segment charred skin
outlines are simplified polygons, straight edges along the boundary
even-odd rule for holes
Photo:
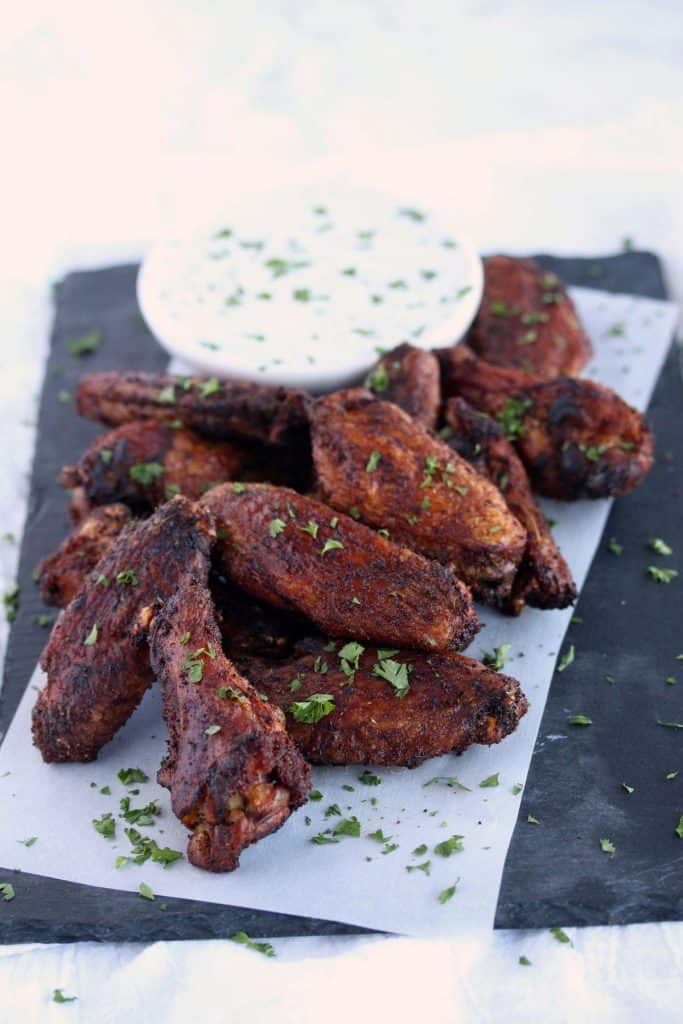
[[[331,394],[317,402],[312,413],[313,454],[319,493],[331,506],[344,512],[355,506],[363,523],[388,529],[391,539],[425,556],[449,565],[480,597],[484,594],[503,597],[509,592],[526,543],[525,532],[510,512],[498,490],[441,441],[396,406],[377,400],[361,389]]]
[[[293,701],[304,701],[317,691],[332,695],[335,710],[315,724],[298,722],[287,713],[287,731],[310,763],[331,765],[368,764],[413,767],[428,758],[449,753],[461,753],[472,744],[497,744],[514,730],[527,709],[527,702],[516,680],[496,672],[474,660],[453,652],[431,653],[403,650],[393,655],[399,663],[412,665],[408,692],[399,699],[389,683],[372,673],[378,657],[375,647],[364,650],[352,682],[342,668],[337,652],[322,653],[322,641],[316,650],[276,662],[245,658],[240,663],[244,672],[254,678],[270,700],[289,713]],[[316,657],[323,656],[329,668],[323,676],[314,671]],[[293,693],[290,684],[296,677],[302,685]]]
[[[39,694],[33,713],[33,739],[46,762],[91,761],[131,715],[153,679],[149,661],[148,630],[156,611],[176,592],[183,580],[207,571],[211,543],[214,536],[209,514],[180,496],[160,508],[151,518],[124,532],[110,547],[57,622],[41,658],[41,665],[47,675],[47,684]],[[138,583],[116,581],[117,573],[132,571]],[[85,644],[97,624],[96,642]]]
[[[468,343],[479,356],[493,364],[517,369],[541,379],[552,379],[561,375],[576,376],[590,359],[592,352],[590,341],[578,317],[574,304],[557,276],[544,271],[535,260],[498,255],[484,259],[484,289],[481,305],[468,335]]]
[[[215,518],[219,539],[217,550],[222,570],[228,578],[258,599],[275,606],[305,615],[331,636],[361,638],[392,646],[402,642],[423,650],[466,646],[479,627],[467,588],[445,568],[385,539],[365,526],[323,504],[284,488],[254,484],[213,488],[202,500]]]
[[[80,380],[77,395],[77,409],[81,416],[113,427],[136,420],[149,419],[165,424],[179,420],[184,427],[210,439],[223,440],[234,438],[273,444],[290,444],[307,432],[307,408],[309,400],[305,393],[297,390],[233,380],[217,381],[213,378],[197,377],[187,378],[158,374],[113,371],[89,374]]]
[[[365,386],[379,398],[397,405],[428,429],[434,429],[437,425],[441,400],[439,362],[433,352],[403,343],[380,358],[366,378]]]
[[[81,588],[86,578],[124,529],[133,523],[130,510],[123,504],[110,504],[94,510],[83,519],[67,536],[57,550],[42,560],[39,567],[39,585],[41,598],[45,604],[63,608],[71,602]]]
[[[514,444],[536,491],[544,496],[567,501],[618,496],[628,493],[641,483],[651,468],[654,449],[653,437],[644,416],[626,403],[611,389],[589,380],[564,377],[542,382],[521,384],[517,372],[495,367],[478,358],[463,344],[440,353],[447,394],[459,395],[476,408],[503,422],[510,422],[510,411],[514,414]]]
[[[146,514],[173,495],[181,492],[191,500],[197,500],[211,485],[242,477],[247,455],[245,445],[234,442],[210,442],[184,429],[173,429],[151,420],[140,420],[125,424],[95,439],[77,465],[64,467],[59,481],[68,488],[81,488],[87,506],[95,507],[120,501],[138,514]]]
[[[211,574],[210,587],[218,624],[222,636],[223,648],[229,657],[250,656],[278,659],[292,654],[296,642],[315,633],[315,626],[306,618],[257,600],[223,576],[219,565]]]
[[[568,566],[552,536],[547,520],[539,508],[532,493],[528,476],[519,458],[500,425],[488,416],[477,412],[462,399],[457,398],[448,400],[445,412],[446,422],[454,432],[447,442],[477,470],[498,486],[512,513],[527,531],[526,548],[510,594],[497,605],[503,612],[518,615],[525,605],[546,609],[567,607],[576,599],[577,591]]]
[[[232,871],[238,866],[241,850],[281,827],[292,811],[306,801],[310,785],[310,770],[286,732],[284,716],[278,707],[266,702],[223,654],[219,632],[208,587],[208,565],[203,573],[182,582],[173,597],[155,619],[150,638],[152,667],[162,689],[164,718],[168,727],[168,753],[157,780],[170,791],[173,811],[191,833],[188,845],[188,858],[193,865],[214,872]],[[201,680],[190,681],[188,664],[193,661],[202,663]],[[252,680],[259,685],[257,673]]]

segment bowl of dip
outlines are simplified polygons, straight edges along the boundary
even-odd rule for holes
[[[482,262],[472,241],[443,215],[422,205],[407,204],[370,190],[321,185],[282,189],[240,200],[189,235],[159,240],[148,253],[138,275],[138,303],[148,325],[165,350],[195,372],[306,388],[314,392],[354,384],[382,353],[404,342],[426,348],[454,344],[464,335],[479,307],[483,285]]]

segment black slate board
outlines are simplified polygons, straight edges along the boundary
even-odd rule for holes
[[[678,611],[675,588],[649,584],[642,575],[649,558],[643,544],[651,534],[663,535],[677,550],[683,547],[680,491],[676,491],[675,462],[661,462],[642,491],[616,504],[605,535],[619,535],[626,548],[621,560],[601,553],[592,569],[577,611],[585,620],[569,636],[579,651],[574,671],[554,681],[540,735],[560,731],[566,718],[567,688],[572,685],[572,710],[591,712],[596,725],[571,738],[573,746],[538,744],[506,867],[496,921],[497,927],[537,927],[549,924],[620,922],[683,917],[683,897],[671,879],[679,850],[673,829],[683,808],[675,783],[659,784],[682,750],[683,733],[655,726],[641,730],[641,723],[658,716],[683,718],[675,709],[678,690],[664,685],[665,677],[682,665],[675,662]],[[0,707],[0,739],[5,733],[40,654],[46,635],[32,620],[44,611],[30,575],[41,556],[58,544],[68,527],[65,495],[55,482],[59,468],[85,447],[101,429],[74,416],[64,392],[72,394],[81,372],[98,369],[163,369],[167,359],[142,322],[135,298],[136,265],[69,274],[56,292],[56,314],[40,408],[29,508],[19,565],[20,608],[10,635]],[[242,929],[258,936],[359,934],[366,930],[340,923],[169,898],[164,911],[135,895],[0,869],[0,877],[12,880],[18,895],[0,913],[0,941],[132,941],[224,937]],[[657,297],[665,296],[659,261],[649,253],[628,253],[602,259],[540,259],[570,283]],[[652,405],[660,450],[683,451],[682,392],[672,355]],[[67,341],[97,327],[102,333],[102,347],[88,359],[76,360],[67,354]],[[619,851],[613,859],[601,854],[595,836],[611,836]],[[601,679],[607,671],[625,682],[608,689]],[[619,787],[622,777],[638,788],[630,798]],[[544,822],[544,828],[523,825],[529,812]],[[662,772],[642,768],[663,763]]]

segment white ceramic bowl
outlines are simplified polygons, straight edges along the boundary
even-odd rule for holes
[[[336,186],[296,187],[236,201],[231,209],[189,237],[160,240],[147,255],[138,276],[138,300],[144,317],[155,336],[170,353],[198,372],[303,387],[316,392],[354,382],[377,359],[377,353],[405,341],[425,348],[456,343],[467,330],[479,306],[483,285],[482,262],[472,242],[436,212],[399,203],[379,193]]]

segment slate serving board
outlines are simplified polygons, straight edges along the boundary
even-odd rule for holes
[[[680,600],[674,587],[648,585],[643,569],[651,560],[644,545],[650,536],[664,536],[676,551],[683,549],[683,518],[675,457],[683,451],[683,392],[674,353],[659,382],[651,410],[660,452],[672,451],[672,460],[659,459],[645,488],[615,504],[605,536],[618,536],[625,548],[620,559],[600,549],[575,613],[584,621],[572,627],[566,643],[575,642],[578,656],[572,670],[554,680],[508,858],[495,926],[523,928],[575,923],[596,924],[683,918],[683,888],[675,883],[676,861],[683,853],[673,830],[683,812],[683,762],[680,782],[661,780],[683,760],[683,732],[657,727],[654,719],[683,720],[683,664],[672,659],[683,647]],[[101,429],[71,414],[71,398],[81,372],[108,369],[161,370],[167,359],[144,325],[135,300],[136,264],[69,274],[56,291],[56,312],[41,402],[28,512],[19,565],[20,607],[10,635],[0,706],[0,740],[4,735],[35,666],[47,634],[33,622],[43,611],[31,573],[43,554],[57,546],[68,527],[65,494],[54,482],[60,467],[80,452]],[[113,891],[22,873],[19,897],[1,907],[0,941],[139,941],[224,937],[241,930],[260,936],[363,933],[364,929],[341,923],[170,898],[164,911],[133,893]],[[559,259],[542,255],[541,262],[572,284],[657,297],[666,297],[660,265],[654,254],[632,252],[601,259]],[[595,725],[567,742],[548,742],[544,737],[564,731],[567,687],[572,687],[572,704],[593,718]],[[67,354],[67,340],[91,330],[96,324],[104,341],[96,354],[77,361]],[[613,857],[601,853],[598,840],[605,834],[618,848]],[[680,677],[680,689],[663,682],[670,673]],[[525,823],[529,813],[543,822],[536,828]],[[620,787],[622,780],[636,787],[632,796]],[[608,672],[618,681],[610,687],[603,678]],[[15,873],[0,869],[3,879]]]

